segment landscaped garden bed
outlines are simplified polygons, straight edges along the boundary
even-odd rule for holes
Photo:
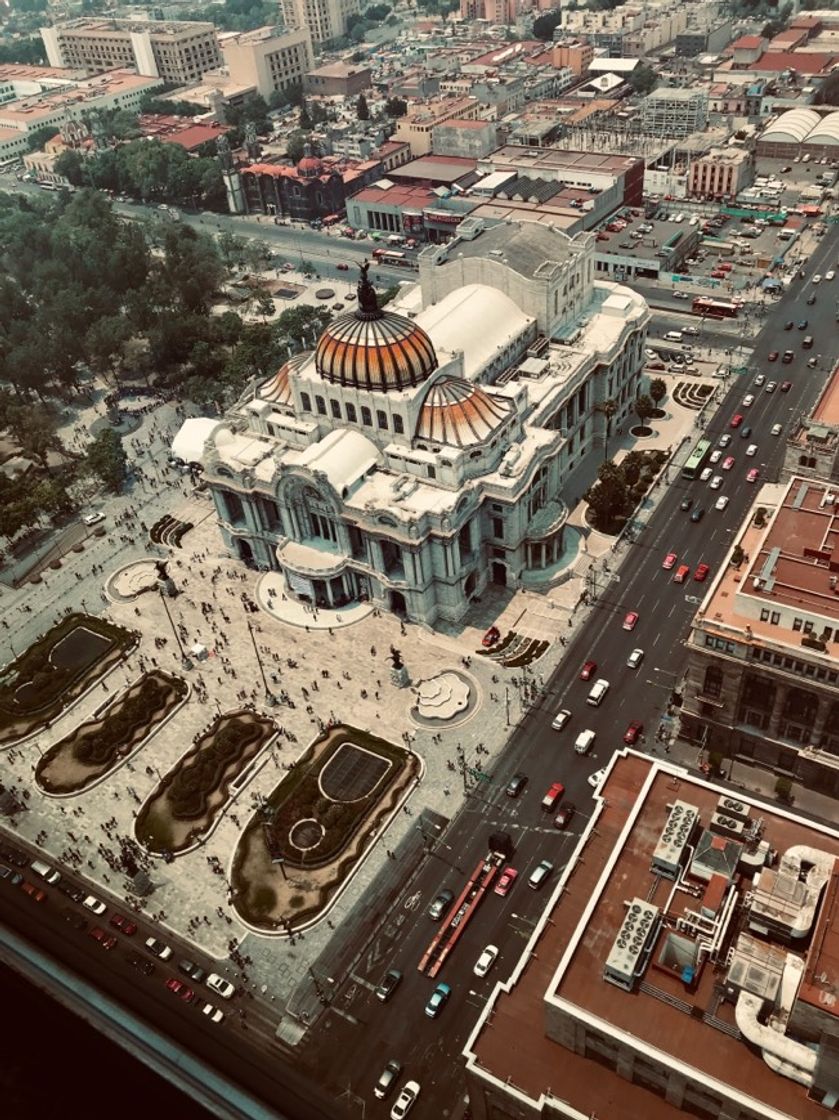
[[[121,693],[111,699],[95,718],[85,722],[59,741],[42,756],[36,768],[36,779],[43,789],[52,793],[75,793],[87,788],[118,765],[151,734],[186,698],[188,690],[185,682],[160,670],[155,670],[144,675]]]
[[[248,825],[236,850],[232,875],[233,897],[238,912],[247,923],[266,930],[299,925],[319,914],[359,863],[419,772],[419,760],[411,753],[368,732],[341,724],[317,740],[278,786]]]
[[[82,614],[72,614],[64,618],[0,673],[0,743],[14,742],[50,725],[66,708],[125,657],[138,641],[137,634],[102,619]]]
[[[135,827],[136,839],[154,854],[177,854],[188,849],[210,832],[218,816],[230,797],[231,786],[278,731],[272,720],[249,710],[240,710],[222,715],[195,739],[193,746],[166,776],[140,810]]]
[[[645,451],[632,450],[619,464],[610,461],[602,464],[598,472],[598,481],[589,490],[585,496],[588,506],[585,512],[587,523],[600,532],[609,535],[619,535],[630,516],[644,498],[649,488],[668,458],[667,452],[663,448]]]

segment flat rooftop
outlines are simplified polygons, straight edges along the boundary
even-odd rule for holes
[[[527,166],[531,175],[543,171],[553,174],[564,169],[618,174],[626,171],[638,163],[638,158],[600,153],[575,151],[549,148],[536,148],[523,145],[504,145],[489,156],[485,162],[491,163],[495,169],[506,167],[522,169]]]
[[[824,1107],[808,1098],[806,1087],[774,1072],[740,1033],[733,1002],[720,1000],[723,981],[738,991],[775,993],[778,971],[791,953],[800,959],[802,983],[798,999],[813,1006],[835,1030],[835,1009],[820,996],[839,981],[839,932],[833,920],[839,833],[736,793],[745,830],[738,839],[709,826],[725,790],[669,764],[624,750],[615,755],[586,831],[511,979],[495,989],[465,1050],[471,1075],[495,1083],[495,1095],[514,1090],[535,1102],[552,1095],[585,1116],[683,1120],[685,1113],[669,1101],[547,1037],[548,1029],[574,1038],[574,1022],[629,1049],[706,1086],[711,1093],[736,1099],[765,1117],[824,1120]],[[620,962],[619,933],[629,928],[631,906],[654,907],[663,920],[649,925],[644,944],[649,964],[630,993],[603,978],[605,965]],[[690,892],[674,890],[674,880],[657,875],[651,868],[676,802],[698,813],[690,832],[685,883]],[[721,952],[715,965],[699,963],[688,983],[684,963],[695,959],[697,940],[684,923],[698,909],[719,917],[730,907],[729,934],[744,967],[738,974],[728,952]],[[747,933],[749,919],[771,911],[794,923],[799,910],[785,905],[781,882],[795,895],[797,882],[812,925],[812,949],[791,947]],[[795,877],[798,845],[823,852],[819,882]],[[762,868],[761,841],[777,852],[782,863],[760,870],[760,885],[754,885],[755,866]],[[820,908],[812,903],[825,890]]]
[[[834,427],[839,427],[839,364],[837,364],[820,397],[811,415],[812,420],[822,424]]]

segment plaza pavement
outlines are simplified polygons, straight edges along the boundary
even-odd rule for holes
[[[59,861],[72,833],[91,837],[82,870],[96,892],[117,904],[125,886],[95,849],[112,836],[131,835],[137,808],[215,714],[248,703],[275,716],[283,733],[202,846],[167,865],[157,860],[150,875],[156,890],[144,903],[148,916],[163,914],[160,923],[223,962],[233,936],[250,959],[247,982],[260,998],[274,1003],[278,1016],[297,988],[312,986],[307,971],[370,886],[388,868],[388,853],[413,842],[419,812],[426,808],[450,819],[464,801],[459,776],[448,767],[461,749],[468,763],[487,771],[527,707],[521,673],[474,655],[486,627],[492,623],[553,642],[543,658],[531,666],[530,679],[540,685],[563,655],[559,635],[570,638],[587,616],[581,597],[594,569],[599,591],[615,572],[630,545],[583,529],[582,507],[574,508],[570,521],[579,530],[555,585],[546,592],[487,590],[463,624],[432,631],[365,606],[314,614],[283,596],[276,575],[254,573],[226,555],[207,494],[192,495],[182,477],[165,468],[165,450],[182,419],[169,404],[152,412],[125,441],[133,460],[147,476],[125,495],[101,501],[109,532],[48,576],[41,587],[2,592],[3,616],[10,625],[0,631],[2,661],[21,649],[66,609],[104,610],[112,620],[139,631],[143,638],[134,654],[44,733],[1,755],[2,782],[29,791],[28,810],[15,819],[16,832],[33,844],[40,833],[44,852]],[[422,780],[410,798],[411,815],[398,811],[324,919],[313,924],[300,944],[246,930],[228,904],[227,876],[214,873],[209,863],[217,859],[228,873],[235,846],[255,807],[267,796],[318,730],[319,720],[343,720],[399,742],[406,739],[423,760]],[[139,753],[85,794],[64,800],[45,796],[33,784],[36,755],[93,713],[105,699],[137,676],[145,663],[184,675],[193,687],[188,701]],[[391,683],[388,649],[400,648],[413,681],[453,667],[470,679],[476,701],[467,718],[435,734],[411,720],[412,693]],[[149,591],[133,601],[104,603],[102,588],[110,574],[128,562],[149,556],[170,557],[169,571],[182,594],[167,603],[176,626],[183,625],[187,645],[204,644],[213,654],[182,674],[179,650],[159,596]],[[654,435],[636,442],[627,432],[611,440],[611,454],[633,447],[673,449],[672,478],[697,434],[697,413],[666,400],[664,420],[653,422]],[[148,527],[164,512],[195,523],[178,550],[155,549],[136,527],[141,518]],[[296,706],[268,707],[252,642],[256,642],[273,691],[287,693]],[[664,486],[653,488],[637,517],[648,519]],[[260,604],[256,614],[243,609],[243,594]],[[284,1034],[289,1043],[301,1036],[292,1022]],[[74,436],[91,423],[88,415],[77,419]],[[155,648],[155,637],[168,637],[163,649]],[[222,970],[241,983],[232,964]],[[190,933],[190,918],[202,923]],[[129,513],[136,521],[118,522]]]

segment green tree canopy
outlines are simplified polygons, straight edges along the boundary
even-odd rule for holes
[[[398,118],[405,115],[408,109],[408,104],[405,99],[397,96],[392,96],[386,102],[385,107],[385,111],[388,116],[392,118]]]
[[[667,386],[664,380],[660,378],[656,378],[651,381],[649,388],[649,395],[653,402],[657,405],[667,396]]]
[[[370,119],[370,112],[366,97],[363,92],[359,94],[356,104],[356,115],[360,121],[366,121]]]
[[[33,152],[40,151],[49,140],[50,140],[61,132],[57,126],[46,125],[27,133],[27,144],[29,152]]]
[[[561,12],[558,10],[552,10],[541,15],[536,18],[533,23],[533,33],[534,37],[546,41],[552,41],[554,30],[561,24]]]
[[[653,68],[646,64],[642,63],[635,68],[628,78],[629,83],[636,93],[644,95],[649,94],[656,86],[658,82],[658,74]]]
[[[90,471],[100,478],[107,488],[115,493],[120,491],[127,475],[127,460],[120,436],[111,429],[106,429],[99,434],[90,445],[87,455],[87,465]]]

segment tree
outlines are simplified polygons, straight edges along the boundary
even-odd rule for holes
[[[667,386],[663,379],[657,378],[651,381],[649,388],[649,396],[658,407],[661,401],[667,396]]]
[[[304,132],[312,131],[313,122],[308,110],[307,104],[304,101],[300,109],[298,124],[300,130]]]
[[[390,5],[383,3],[370,5],[363,13],[364,19],[372,23],[379,23],[384,21],[391,13],[392,9]]]
[[[43,64],[47,62],[45,46],[40,37],[12,39],[0,45],[0,64],[13,64],[36,65]]]
[[[385,113],[390,117],[395,119],[406,115],[408,108],[407,102],[404,98],[393,96],[386,101],[385,108]]]
[[[535,38],[547,41],[552,41],[554,30],[561,24],[561,11],[555,10],[543,14],[535,19],[533,23],[533,34]]]
[[[101,479],[108,489],[115,493],[119,492],[127,476],[127,459],[120,436],[111,429],[106,429],[100,433],[89,447],[86,460],[88,468]]]
[[[51,450],[61,450],[61,445],[56,435],[56,425],[44,408],[27,405],[13,405],[8,409],[6,419],[9,428],[20,448],[22,455],[35,460],[46,470],[48,466],[47,454]]]
[[[594,411],[605,417],[604,460],[608,458],[608,444],[611,433],[611,422],[618,409],[617,401],[610,398],[594,404]]]
[[[60,130],[56,126],[44,125],[27,133],[27,145],[29,153],[42,150],[47,142],[60,133]]]
[[[598,481],[586,492],[585,499],[591,508],[595,524],[600,528],[609,529],[620,518],[625,516],[630,507],[631,497],[620,471],[611,463],[603,463],[600,468]]]
[[[646,427],[646,421],[655,413],[655,405],[652,399],[648,395],[642,394],[637,397],[634,403],[633,408],[641,423],[642,427]]]
[[[630,85],[636,93],[644,95],[649,94],[656,86],[658,82],[658,73],[651,67],[642,63],[633,70],[628,79]]]
[[[358,97],[356,104],[356,113],[359,121],[366,121],[370,119],[370,110],[365,96],[363,92],[361,92]]]

